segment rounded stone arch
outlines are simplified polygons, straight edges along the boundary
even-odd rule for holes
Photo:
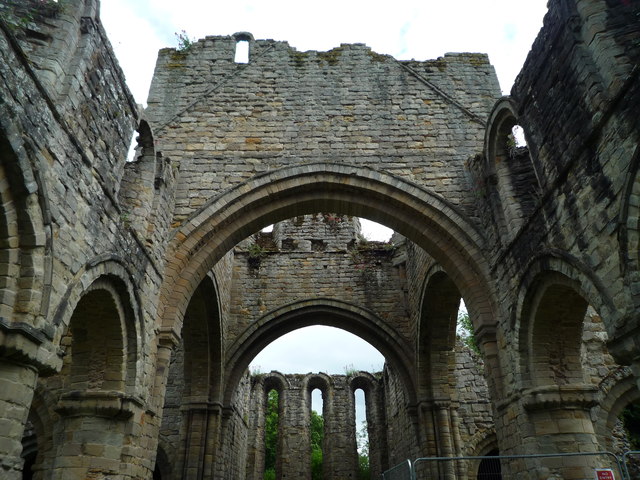
[[[640,204],[637,199],[640,198],[640,146],[637,146],[630,163],[620,204],[620,227],[618,232],[618,236],[620,252],[620,261],[624,274],[629,277],[630,281],[637,280],[640,275]],[[635,303],[640,305],[640,299]]]
[[[67,347],[72,340],[72,323],[96,338],[103,357],[109,359],[108,363],[117,370],[112,372],[114,380],[108,381],[118,383],[117,387],[109,389],[142,398],[144,381],[142,381],[143,367],[140,355],[147,343],[144,337],[143,317],[133,275],[127,268],[123,260],[113,256],[98,257],[87,263],[76,276],[59,302],[55,311],[53,324],[56,328],[54,342],[62,348]],[[96,318],[98,312],[101,315],[109,332],[109,340],[113,342],[109,346],[98,330],[102,326]],[[70,375],[71,359],[65,358],[61,375]],[[84,342],[84,354],[91,356],[92,345]],[[115,358],[121,356],[122,369],[116,368],[115,364],[120,362]],[[97,312],[99,307],[104,307],[103,311]],[[118,347],[122,353],[117,353]],[[107,348],[113,349],[108,353]]]
[[[438,195],[410,182],[387,173],[363,167],[325,163],[317,163],[293,167],[286,167],[259,175],[213,198],[197,212],[183,222],[183,226],[174,232],[168,255],[166,273],[161,292],[159,314],[165,328],[179,330],[186,306],[185,302],[205,275],[225,253],[242,240],[267,225],[295,216],[323,211],[333,211],[367,218],[387,225],[419,245],[449,272],[465,299],[477,327],[495,324],[495,301],[485,250],[486,241],[481,231],[454,206]]]
[[[613,439],[611,434],[614,430],[620,416],[625,407],[632,403],[640,402],[640,390],[638,387],[637,380],[629,367],[620,367],[615,371],[610,373],[600,386],[600,390],[602,398],[597,409],[597,418],[594,422],[594,428],[602,450],[610,451],[614,451]]]
[[[33,169],[28,156],[21,143],[17,143],[21,137],[16,135],[10,139],[0,130],[0,264],[4,265],[0,276],[0,280],[4,285],[0,293],[0,316],[11,322],[20,322],[39,329],[45,328],[51,284],[52,266],[51,224],[46,192],[46,185],[38,169]]]
[[[285,375],[277,371],[272,371],[263,375],[262,376],[261,381],[263,382],[265,395],[266,396],[270,390],[276,390],[281,397],[283,391],[290,388],[290,383]]]
[[[349,384],[352,391],[353,392],[358,389],[362,389],[365,393],[365,395],[371,394],[373,390],[377,388],[378,379],[371,373],[362,371],[359,371],[349,375]]]
[[[420,306],[420,316],[417,328],[416,346],[417,381],[420,394],[422,398],[440,397],[452,393],[449,388],[453,385],[447,384],[448,372],[455,366],[455,351],[457,316],[461,298],[460,292],[451,278],[439,265],[434,265],[427,273],[422,291],[422,296]],[[439,367],[443,369],[440,373],[433,370]]]
[[[466,450],[463,451],[463,456],[485,456],[499,449],[497,436],[494,430],[485,430],[476,432],[466,444]]]
[[[183,402],[196,402],[219,401],[223,375],[222,366],[222,328],[218,290],[214,276],[210,273],[201,282],[189,301],[181,334],[184,352],[184,383]]]
[[[518,360],[516,371],[522,388],[535,388],[549,386],[577,385],[585,383],[584,374],[580,358],[583,321],[590,304],[602,317],[614,311],[612,299],[603,284],[583,265],[576,259],[562,252],[544,252],[530,263],[520,282],[518,300],[512,320],[512,326],[518,342]]]
[[[494,106],[487,123],[484,150],[487,163],[486,167],[487,175],[490,180],[491,202],[501,237],[506,242],[511,241],[517,232],[524,223],[524,219],[533,212],[536,202],[536,195],[535,186],[539,184],[538,175],[527,148],[518,148],[513,137],[513,128],[518,125],[518,116],[512,98],[507,96],[498,100]]]
[[[224,404],[228,405],[237,386],[252,359],[264,348],[273,341],[285,334],[297,329],[313,325],[322,325],[336,327],[358,336],[379,350],[385,358],[398,372],[405,386],[409,398],[414,402],[416,397],[414,380],[412,374],[412,361],[406,341],[384,323],[384,321],[371,312],[355,305],[338,300],[321,298],[294,302],[267,313],[247,328],[236,340],[227,352],[226,370],[228,374],[225,380],[224,395]],[[332,380],[327,375],[328,381]]]
[[[321,390],[323,396],[330,395],[334,387],[334,382],[331,376],[325,373],[319,372],[321,373],[309,373],[304,376],[301,382],[302,386],[302,389],[306,391],[310,394],[313,390],[317,389]]]

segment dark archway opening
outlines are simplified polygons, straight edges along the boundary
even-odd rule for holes
[[[502,480],[501,471],[501,466],[500,459],[490,457],[495,457],[499,455],[499,451],[496,449],[488,453],[484,459],[480,463],[478,469],[477,480]]]

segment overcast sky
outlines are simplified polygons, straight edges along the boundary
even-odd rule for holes
[[[391,55],[398,59],[434,60],[448,52],[487,52],[497,72],[503,93],[508,93],[541,26],[547,0],[398,0],[394,1],[360,0],[325,0],[318,2],[299,0],[102,0],[101,18],[137,102],[145,105],[158,49],[177,46],[176,33],[184,30],[192,40],[210,35],[229,35],[241,31],[251,32],[256,39],[271,39],[287,41],[300,51],[313,50],[326,51],[345,43],[365,43],[378,53]],[[285,372],[313,372],[344,373],[346,366],[370,371],[381,368],[383,359],[375,349],[360,340],[348,339],[349,334],[335,335],[336,329],[312,327],[288,334],[267,347],[252,363],[264,372],[276,369]]]

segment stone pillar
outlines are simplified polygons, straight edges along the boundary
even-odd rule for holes
[[[265,453],[265,421],[266,393],[263,381],[255,380],[252,386],[250,398],[249,420],[248,418],[249,428],[247,462],[246,474],[247,480],[262,480],[264,475]]]
[[[377,478],[385,471],[389,468],[387,456],[388,448],[386,440],[386,423],[384,413],[384,399],[382,393],[377,389],[372,389],[369,394],[365,394],[368,433],[369,437],[369,457],[371,478]]]
[[[449,457],[454,456],[454,453],[452,441],[452,431],[449,412],[449,401],[440,401],[435,403],[436,423],[439,450],[439,456],[444,457]],[[451,480],[455,479],[455,467],[453,462],[445,462],[441,470],[444,474],[443,478],[447,480]]]
[[[329,391],[325,403],[325,435],[323,453],[323,460],[324,478],[333,478],[342,479],[357,478],[358,466],[357,447],[355,433],[355,409],[353,393],[346,382],[346,378],[334,376],[334,385]]]
[[[4,413],[0,421],[0,477],[7,480],[21,480],[23,462],[21,457],[23,432],[28,416],[38,375],[36,369],[30,366],[12,362],[5,359],[0,359],[0,412]]]
[[[520,402],[520,408],[526,413],[520,416],[519,428],[522,433],[522,445],[517,447],[514,453],[531,454],[583,452],[598,452],[599,446],[590,416],[590,410],[597,402],[597,387],[587,386],[565,386],[549,385],[525,391]],[[521,470],[507,472],[525,478],[528,472],[536,471],[551,477],[557,477],[566,480],[575,480],[593,477],[593,470],[598,464],[600,459],[596,456],[545,458],[513,463],[509,467]]]
[[[192,402],[187,404],[183,404],[183,447],[182,478],[199,480],[204,478],[204,461],[208,431],[209,411],[207,402]]]
[[[122,454],[123,445],[131,440],[126,438],[133,429],[130,424],[136,418],[140,418],[143,411],[142,403],[117,391],[75,391],[63,394],[56,408],[61,417],[54,433],[60,440],[53,463],[51,480],[84,480],[88,478],[115,478],[120,479],[137,478],[131,467],[123,469]]]
[[[311,475],[310,442],[309,428],[310,420],[310,410],[306,392],[299,388],[287,388],[282,392],[283,400],[280,418],[279,438],[282,440],[276,470],[281,472],[281,479],[300,480],[310,479]]]

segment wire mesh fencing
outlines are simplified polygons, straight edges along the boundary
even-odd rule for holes
[[[581,452],[575,453],[541,454],[534,455],[443,457],[419,458],[412,462],[406,461],[381,475],[384,480],[527,480],[552,479],[591,480],[595,479],[618,480],[640,480],[639,476],[627,476],[626,460],[608,452]],[[629,452],[628,460],[632,463],[640,459],[640,452]]]

